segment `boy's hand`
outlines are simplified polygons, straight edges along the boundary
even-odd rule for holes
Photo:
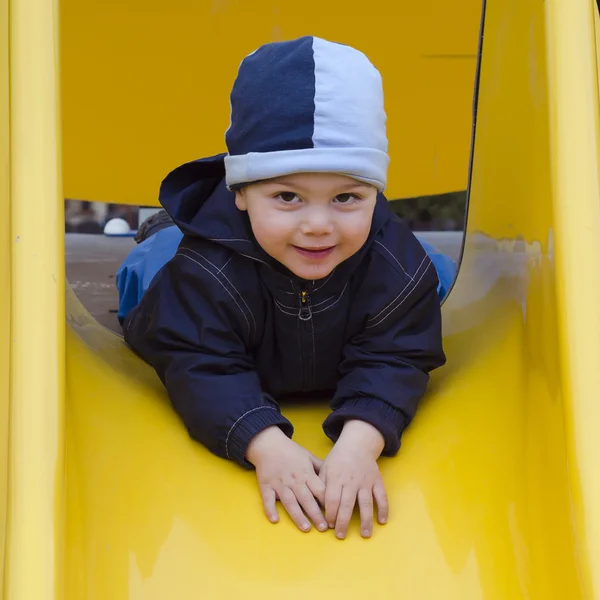
[[[382,478],[376,461],[384,447],[383,437],[375,427],[363,421],[352,420],[346,422],[339,438],[320,469],[320,477],[326,486],[325,501],[326,519],[332,529],[335,525],[336,536],[340,539],[344,539],[357,499],[359,504],[361,524],[361,536],[371,537],[373,526],[373,497],[377,503],[378,521],[382,525],[388,520],[388,504]]]
[[[320,531],[327,531],[327,524],[317,501],[324,503],[325,485],[318,475],[322,462],[305,449],[291,440],[277,427],[269,427],[254,437],[247,448],[246,459],[255,466],[264,508],[267,518],[274,523],[280,521],[276,506],[276,500],[279,499],[294,522],[303,531],[309,531],[311,526],[306,514]]]

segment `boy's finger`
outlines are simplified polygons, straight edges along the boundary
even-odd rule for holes
[[[313,476],[308,479],[307,482],[308,487],[313,495],[317,500],[321,506],[324,506],[325,500],[325,494],[326,486],[324,481],[317,476]]]
[[[383,483],[379,482],[374,487],[373,491],[373,495],[377,504],[378,520],[378,524],[384,524],[387,522],[389,515],[389,508],[387,496],[384,488]]]
[[[366,538],[371,537],[373,528],[373,493],[371,489],[365,488],[361,488],[358,493],[358,503],[360,512],[361,530],[361,535]]]
[[[311,491],[307,485],[304,485],[295,490],[296,497],[304,511],[316,526],[319,531],[324,531],[328,529],[327,524],[318,504]]]
[[[341,485],[335,484],[330,484],[326,486],[325,497],[325,515],[329,528],[334,528],[336,522],[342,491]]]
[[[315,470],[315,471],[318,475],[323,464],[322,460],[316,457],[311,454],[311,461]]]
[[[327,473],[326,469],[321,469],[318,474],[319,479],[322,481],[325,486],[327,483]]]
[[[300,506],[293,491],[287,486],[279,495],[281,501],[287,512],[298,528],[305,532],[309,531],[311,527],[310,523],[300,507]]]
[[[342,489],[341,500],[339,506],[335,528],[336,537],[343,540],[346,536],[348,528],[352,515],[356,500],[357,489],[347,486]]]
[[[274,490],[270,487],[266,486],[261,486],[261,494],[263,503],[264,511],[268,519],[273,523],[277,523],[279,520],[279,516],[276,507],[276,494]]]

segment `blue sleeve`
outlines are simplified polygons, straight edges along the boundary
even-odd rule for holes
[[[166,388],[170,399],[192,437],[218,456],[230,459],[245,467],[252,467],[245,459],[247,445],[257,433],[272,425],[279,426],[290,438],[293,432],[292,424],[280,414],[279,407],[272,397],[264,393],[249,350],[253,340],[258,334],[241,295],[211,262],[198,253],[181,248],[155,277],[143,298],[125,320],[123,328],[126,342],[155,369]]]
[[[437,272],[439,282],[437,289],[440,301],[444,299],[450,290],[455,278],[457,269],[456,262],[449,256],[440,251],[417,234],[415,234],[418,240],[430,258]]]
[[[132,309],[140,302],[157,272],[174,256],[183,235],[177,226],[172,226],[161,230],[133,248],[120,266],[116,274],[116,284],[119,296],[118,318],[121,323]]]
[[[335,442],[341,433],[345,420],[359,419],[370,423],[380,431],[385,440],[384,455],[391,456],[398,452],[402,433],[414,417],[419,402],[426,390],[430,371],[444,364],[445,358],[442,343],[440,300],[437,292],[438,280],[435,270],[429,258],[425,258],[411,280],[400,287],[388,301],[366,316],[364,327],[345,347],[340,370],[341,378],[332,403],[332,412],[323,424],[326,435]],[[376,286],[370,284],[367,277],[360,294],[369,297]]]

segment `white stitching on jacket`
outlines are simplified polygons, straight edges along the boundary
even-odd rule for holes
[[[248,334],[251,335],[251,328],[250,323],[245,313],[233,295],[224,283],[220,280],[218,276],[213,273],[207,268],[198,261],[187,255],[180,252],[177,252],[175,256],[179,256],[184,257],[191,261],[199,266],[216,279],[230,296],[233,300],[245,319],[247,324],[248,330]]]
[[[239,254],[249,259],[259,263],[263,264],[268,267],[271,268],[269,264],[264,261],[260,259],[244,254],[240,252]]]
[[[316,304],[311,304],[311,308],[313,308],[321,305],[331,300],[333,300],[337,297],[335,295],[331,296],[330,296],[324,300]],[[291,310],[298,310],[298,307],[292,307],[285,305],[279,301],[275,300],[281,305],[281,307]]]
[[[313,379],[312,386],[316,385],[316,355],[315,334],[314,319],[311,319],[312,336],[313,356]]]
[[[365,327],[367,329],[374,327],[380,324],[384,321],[403,304],[410,295],[410,294],[418,285],[427,272],[430,266],[432,266],[432,262],[430,261],[419,278],[412,287],[402,300],[387,314],[380,319],[380,320]]]
[[[327,310],[328,310],[334,306],[340,301],[348,287],[348,282],[347,282],[337,298],[334,302],[329,305],[325,307],[320,309],[321,310],[312,311],[312,314],[318,314]]]
[[[389,254],[402,270],[408,278],[412,281],[414,281],[414,278],[410,276],[403,266],[396,257],[384,244],[377,240],[374,241],[383,248]],[[416,272],[415,275],[416,277]]]
[[[244,239],[228,238],[207,238],[208,240],[218,242],[236,242],[253,243],[249,240]]]
[[[297,317],[299,312],[299,309],[292,309],[296,312],[289,312],[283,309],[285,308],[289,308],[282,305],[276,298],[275,300],[275,304],[278,309],[283,313],[287,315]]]
[[[412,282],[413,284],[415,279],[411,278],[411,281],[405,284],[405,285],[396,297],[387,305],[376,315],[368,319],[367,322],[375,321],[377,319],[396,302],[410,285]],[[427,254],[422,260],[415,272],[415,278],[420,270],[423,264],[428,258]]]
[[[190,248],[184,248],[202,258],[207,262],[214,268],[216,269],[219,274],[223,277],[232,288],[236,291],[244,305],[250,314],[252,318],[255,330],[257,327],[256,323],[256,319],[250,308],[246,302],[243,296],[240,292],[224,273],[213,263],[202,254]]]
[[[321,285],[315,288],[310,292],[313,293],[319,290],[326,285],[333,276],[335,272],[336,269],[334,268],[332,272],[330,274]]]
[[[223,271],[231,261],[234,258],[235,254],[232,254],[232,255],[222,267],[216,272],[220,273],[224,272]]]
[[[318,314],[327,310],[331,308],[336,305],[344,294],[348,286],[348,282],[346,284],[338,296],[331,296],[315,305],[311,305],[311,314]],[[298,307],[290,307],[280,302],[279,300],[275,299],[275,303],[279,310],[285,314],[296,316],[298,315],[299,309]],[[312,310],[314,307],[322,305],[326,302],[335,299],[335,301],[328,305],[318,310]],[[287,312],[283,309],[294,311],[293,313]]]
[[[240,421],[249,414],[258,410],[264,409],[277,410],[276,408],[269,406],[260,406],[254,408],[247,411],[242,415],[234,422],[230,428],[226,437],[225,444],[225,451],[227,458],[230,458],[228,445],[231,433]]]

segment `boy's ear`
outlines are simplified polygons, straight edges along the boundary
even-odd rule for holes
[[[247,201],[244,188],[241,189],[235,191],[235,203],[237,208],[242,211],[247,211]]]

